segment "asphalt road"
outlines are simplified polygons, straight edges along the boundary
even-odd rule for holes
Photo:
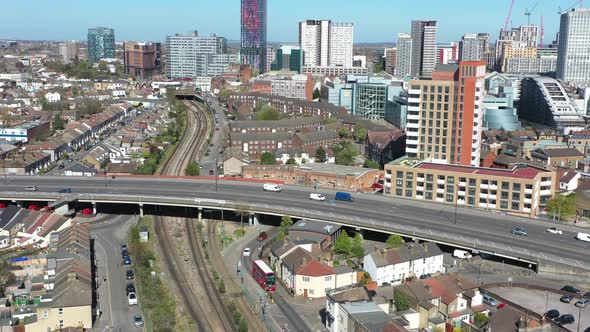
[[[285,186],[283,191],[279,193],[264,192],[261,184],[219,181],[217,193],[215,181],[166,178],[128,178],[118,177],[105,188],[103,178],[43,177],[10,177],[8,183],[0,185],[1,191],[22,191],[26,186],[37,185],[39,191],[56,192],[63,188],[71,188],[74,193],[106,193],[145,196],[150,195],[167,197],[217,199],[244,203],[269,204],[290,211],[301,213],[307,211],[324,213],[327,217],[345,216],[362,222],[373,223],[390,227],[407,227],[454,239],[468,240],[476,249],[479,242],[493,243],[503,248],[511,248],[524,249],[525,255],[538,256],[548,255],[576,261],[580,265],[590,266],[590,256],[586,255],[590,247],[589,243],[574,240],[576,231],[588,231],[578,227],[560,226],[564,231],[563,235],[546,234],[547,227],[553,226],[550,222],[525,218],[515,217],[477,210],[458,208],[456,221],[453,206],[427,203],[386,197],[376,195],[354,194],[355,202],[337,202],[333,205],[323,202],[309,201],[308,196],[312,189],[303,187]],[[510,234],[513,227],[524,227],[529,235],[525,237]],[[321,191],[329,197],[333,197],[333,191]]]
[[[226,144],[225,135],[225,131],[228,127],[228,122],[223,109],[215,98],[211,98],[209,101],[214,112],[218,117],[216,124],[214,118],[214,128],[219,128],[219,130],[214,129],[213,136],[210,145],[206,148],[210,151],[208,156],[202,156],[200,163],[203,167],[201,174],[205,176],[209,175],[211,171],[217,172],[216,164],[222,162],[221,154],[220,151],[224,151]]]

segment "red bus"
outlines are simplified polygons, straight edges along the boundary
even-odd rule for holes
[[[253,277],[260,286],[267,291],[273,292],[276,288],[275,281],[275,274],[269,266],[261,260],[256,260],[253,262],[252,275]]]

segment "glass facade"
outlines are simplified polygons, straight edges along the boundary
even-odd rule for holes
[[[88,58],[89,62],[96,62],[101,59],[108,58],[115,58],[115,36],[114,29],[102,27],[92,28],[88,29]]]
[[[243,64],[247,64],[263,73],[266,68],[267,34],[267,0],[241,0],[241,60]]]

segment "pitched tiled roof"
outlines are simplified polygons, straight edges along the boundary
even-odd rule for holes
[[[297,272],[297,276],[298,275],[313,277],[317,277],[331,275],[336,274],[335,270],[331,267],[316,260],[313,260],[308,263],[300,268]]]

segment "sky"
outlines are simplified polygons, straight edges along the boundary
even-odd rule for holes
[[[102,0],[98,1],[80,0],[23,0],[17,1],[2,1],[3,14],[0,23],[0,39],[65,40],[85,40],[88,27],[103,26],[114,28],[117,41],[163,41],[166,35],[198,30],[201,35],[213,33],[231,40],[240,40],[240,0]],[[511,0],[293,0],[268,0],[268,42],[296,42],[298,38],[298,22],[307,19],[330,19],[334,21],[355,23],[354,42],[395,42],[399,32],[410,32],[411,19],[432,19],[438,21],[438,42],[457,41],[465,33],[489,32],[494,41],[506,19]],[[511,22],[514,27],[527,23],[525,8],[531,8],[538,3],[531,17],[531,24],[539,24],[541,14],[544,20],[546,45],[554,40],[559,24],[558,7],[565,9],[579,3],[574,0],[515,0]]]

